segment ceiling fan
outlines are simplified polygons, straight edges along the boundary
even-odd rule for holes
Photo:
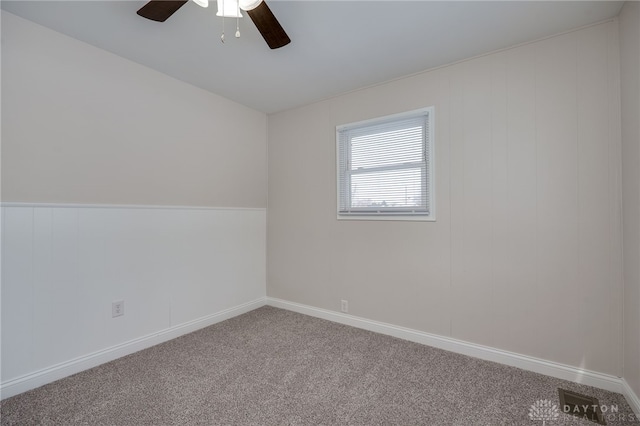
[[[239,0],[239,3],[235,3],[238,14],[231,15],[221,14],[220,9],[221,0],[218,0],[219,7],[218,16],[241,16],[238,9],[248,12],[247,13],[270,48],[275,49],[282,47],[290,43],[290,39],[264,0]],[[138,15],[151,20],[162,22],[166,20],[181,7],[189,1],[187,0],[151,0],[136,12]],[[205,7],[209,2],[202,0],[193,0],[200,5]]]

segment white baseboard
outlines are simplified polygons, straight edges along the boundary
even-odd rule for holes
[[[640,399],[623,378],[608,375],[480,345],[354,316],[274,298],[262,298],[228,309],[136,339],[4,382],[0,384],[0,398],[4,399],[27,391],[102,364],[234,317],[266,305],[272,306],[387,335],[453,352],[503,364],[623,394],[636,414],[640,418]]]
[[[267,297],[267,304],[276,307],[379,333],[430,346],[449,351],[503,364],[546,375],[595,387],[622,394],[626,396],[629,391],[633,393],[629,387],[627,392],[624,388],[622,379],[617,377],[515,353],[424,332],[323,309],[274,298]]]
[[[114,346],[52,366],[5,382],[0,384],[0,399],[4,399],[27,391],[91,368],[178,337],[256,309],[267,304],[264,297],[259,299],[228,309],[185,323]]]
[[[623,377],[621,380],[622,382],[623,392],[622,392],[625,397],[627,401],[634,411],[637,417],[640,419],[640,399],[626,381]]]

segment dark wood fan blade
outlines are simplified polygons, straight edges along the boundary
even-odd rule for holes
[[[247,12],[268,45],[272,49],[277,49],[290,43],[290,39],[270,9],[264,0],[257,7]]]
[[[177,1],[167,0],[152,0],[137,11],[137,14],[148,19],[160,22],[164,22],[189,0],[181,0]]]

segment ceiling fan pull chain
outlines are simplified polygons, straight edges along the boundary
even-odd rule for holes
[[[221,42],[224,43],[225,41],[225,21],[224,6],[224,2],[222,2],[222,29]]]
[[[241,34],[240,35],[239,24],[239,18],[237,18],[236,32],[235,35],[236,38],[239,38]]]
[[[239,5],[240,1],[238,0],[237,2],[236,21],[236,30],[235,37],[238,38],[240,37],[239,23],[240,11],[240,7]]]

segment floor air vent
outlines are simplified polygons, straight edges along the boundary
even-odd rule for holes
[[[560,404],[560,410],[565,413],[589,420],[602,425],[606,425],[600,406],[598,399],[590,396],[580,394],[559,388],[558,388]]]

